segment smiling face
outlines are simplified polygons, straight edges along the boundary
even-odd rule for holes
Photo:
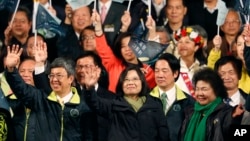
[[[198,81],[197,81],[195,89],[195,95],[197,102],[201,105],[206,105],[212,102],[216,99],[216,95],[213,89],[210,84],[204,81],[200,80]]]
[[[200,47],[194,44],[196,43],[187,36],[183,36],[185,37],[181,37],[178,42],[177,44],[177,48],[180,56],[183,57],[195,56],[194,55],[195,53],[198,49]]]
[[[59,95],[63,95],[68,94],[69,90],[70,92],[71,85],[74,79],[74,76],[68,76],[68,75],[65,69],[61,67],[57,68],[52,68],[49,76],[50,80],[50,85],[52,89],[55,93]]]
[[[82,7],[74,11],[72,17],[72,25],[75,31],[79,33],[86,27],[90,25],[91,25],[91,15],[88,7],[87,6],[83,6],[85,7]]]
[[[35,61],[30,59],[28,60],[26,60],[21,63],[18,69],[18,70],[20,74],[20,75],[25,82],[26,84],[30,84],[30,85],[34,86],[33,74],[35,67]]]
[[[139,76],[135,70],[132,70],[128,71],[128,72],[123,82],[123,89],[124,95],[131,96],[139,95],[140,91],[141,93],[142,88],[142,84],[141,80]]]
[[[236,71],[231,63],[226,63],[226,64],[221,66],[218,68],[218,72],[224,83],[224,87],[225,86],[227,90],[234,90],[238,89],[238,85],[239,79]]]
[[[130,37],[126,37],[122,39],[121,44],[121,53],[126,62],[130,62],[136,59],[137,59],[134,53],[130,47],[128,46],[130,39]]]

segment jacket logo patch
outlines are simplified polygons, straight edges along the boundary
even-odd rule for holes
[[[175,104],[174,106],[173,104],[173,110],[176,111],[176,112],[181,110],[181,106],[179,104]]]
[[[71,117],[78,117],[79,115],[79,110],[77,109],[71,109],[70,112]]]

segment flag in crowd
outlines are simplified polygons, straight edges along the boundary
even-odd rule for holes
[[[146,61],[154,60],[156,58],[168,47],[168,44],[161,44],[157,42],[152,41],[148,41],[141,39],[137,37],[131,37],[129,44],[130,49],[131,48],[138,58],[142,58]]]
[[[223,3],[219,3],[218,10],[219,8],[216,22],[217,28],[217,35],[219,35],[220,28],[221,24],[222,26],[226,18],[228,11],[228,10],[225,4]]]
[[[18,0],[0,0],[0,10],[6,9],[11,12],[14,12],[14,10],[17,4]]]
[[[71,6],[73,10],[75,10],[81,7],[86,6],[92,3],[94,0],[66,0],[70,6]]]
[[[243,0],[245,1],[241,0],[236,0],[235,7],[236,10],[240,12],[241,16],[242,14],[246,23],[247,22],[248,24],[249,20],[250,8],[250,0]]]
[[[0,101],[1,105],[0,103],[0,109],[4,110],[9,112],[10,116],[14,116],[13,115],[10,105],[9,107],[9,103],[8,103],[4,94],[2,90],[2,88],[0,88]]]
[[[45,36],[45,38],[50,38],[55,36],[55,34],[59,35],[60,36],[64,36],[65,34],[64,30],[60,27],[61,20],[52,14],[45,8],[41,5],[39,3],[38,7],[36,19],[36,28],[37,32]]]

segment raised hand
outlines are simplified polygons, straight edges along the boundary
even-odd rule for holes
[[[250,25],[248,24],[247,23],[244,27],[242,34],[245,40],[246,47],[247,45],[249,48],[250,44]]]
[[[19,65],[20,61],[20,57],[22,53],[23,49],[21,47],[19,50],[19,45],[12,45],[12,47],[11,49],[9,45],[7,48],[7,55],[5,61],[6,59],[5,64],[6,66],[9,71],[13,71],[14,67],[17,67]]]
[[[71,24],[71,19],[73,11],[72,7],[68,4],[65,6],[65,16],[66,14],[65,20],[65,24]]]
[[[12,31],[12,28],[10,24],[5,30],[4,32],[5,38],[4,43],[7,47],[8,46],[12,37],[13,37],[12,33],[11,29]]]
[[[221,46],[222,42],[221,36],[217,35],[213,38],[213,41],[214,47],[216,51],[219,51]]]
[[[149,33],[148,40],[155,40],[156,37],[157,39],[156,29],[156,25],[154,19],[153,20],[152,16],[148,16],[147,18],[146,25],[147,29],[148,27]]]
[[[86,80],[84,80],[86,88],[89,89],[92,87],[94,87],[95,83],[96,85],[98,81],[101,73],[101,69],[97,66],[93,66],[95,67],[91,67],[88,71],[84,71],[84,79]]]
[[[146,23],[146,27],[150,30],[154,30],[155,32],[156,26],[154,19],[153,20],[152,16],[148,16],[147,19]]]
[[[40,40],[37,44],[37,46],[34,46],[33,50],[34,54],[34,56],[36,63],[37,66],[41,66],[44,65],[47,59],[48,55],[47,50],[47,46],[45,42],[41,41]]]
[[[128,11],[124,11],[124,13],[122,17],[121,18],[122,26],[121,30],[122,32],[126,32],[128,29],[131,23],[131,19],[130,12]]]
[[[91,18],[93,25],[94,23],[95,29],[95,33],[97,36],[101,36],[103,33],[102,29],[102,25],[101,18],[97,11],[94,9],[93,10]]]

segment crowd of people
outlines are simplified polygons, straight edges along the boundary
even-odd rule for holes
[[[245,4],[242,0],[239,8],[236,0],[152,0],[150,10],[146,0],[133,0],[130,7],[129,1],[98,0],[88,5],[73,9],[71,4],[64,1],[57,2],[46,0],[39,0],[40,4],[55,16],[62,20],[60,27],[64,35],[45,36],[44,32],[32,33],[32,20],[33,2],[22,0],[15,14],[5,9],[0,10],[0,15],[9,13],[9,17],[1,16],[0,39],[1,43],[0,58],[0,141],[7,141],[226,141],[230,140],[231,128],[235,125],[250,125],[250,53],[250,30],[249,19],[242,10]],[[166,48],[151,60],[146,60],[139,56],[131,46],[132,39],[136,38],[146,42],[153,42],[158,45],[164,45]],[[227,9],[222,25],[217,25],[217,19],[221,9]]]

